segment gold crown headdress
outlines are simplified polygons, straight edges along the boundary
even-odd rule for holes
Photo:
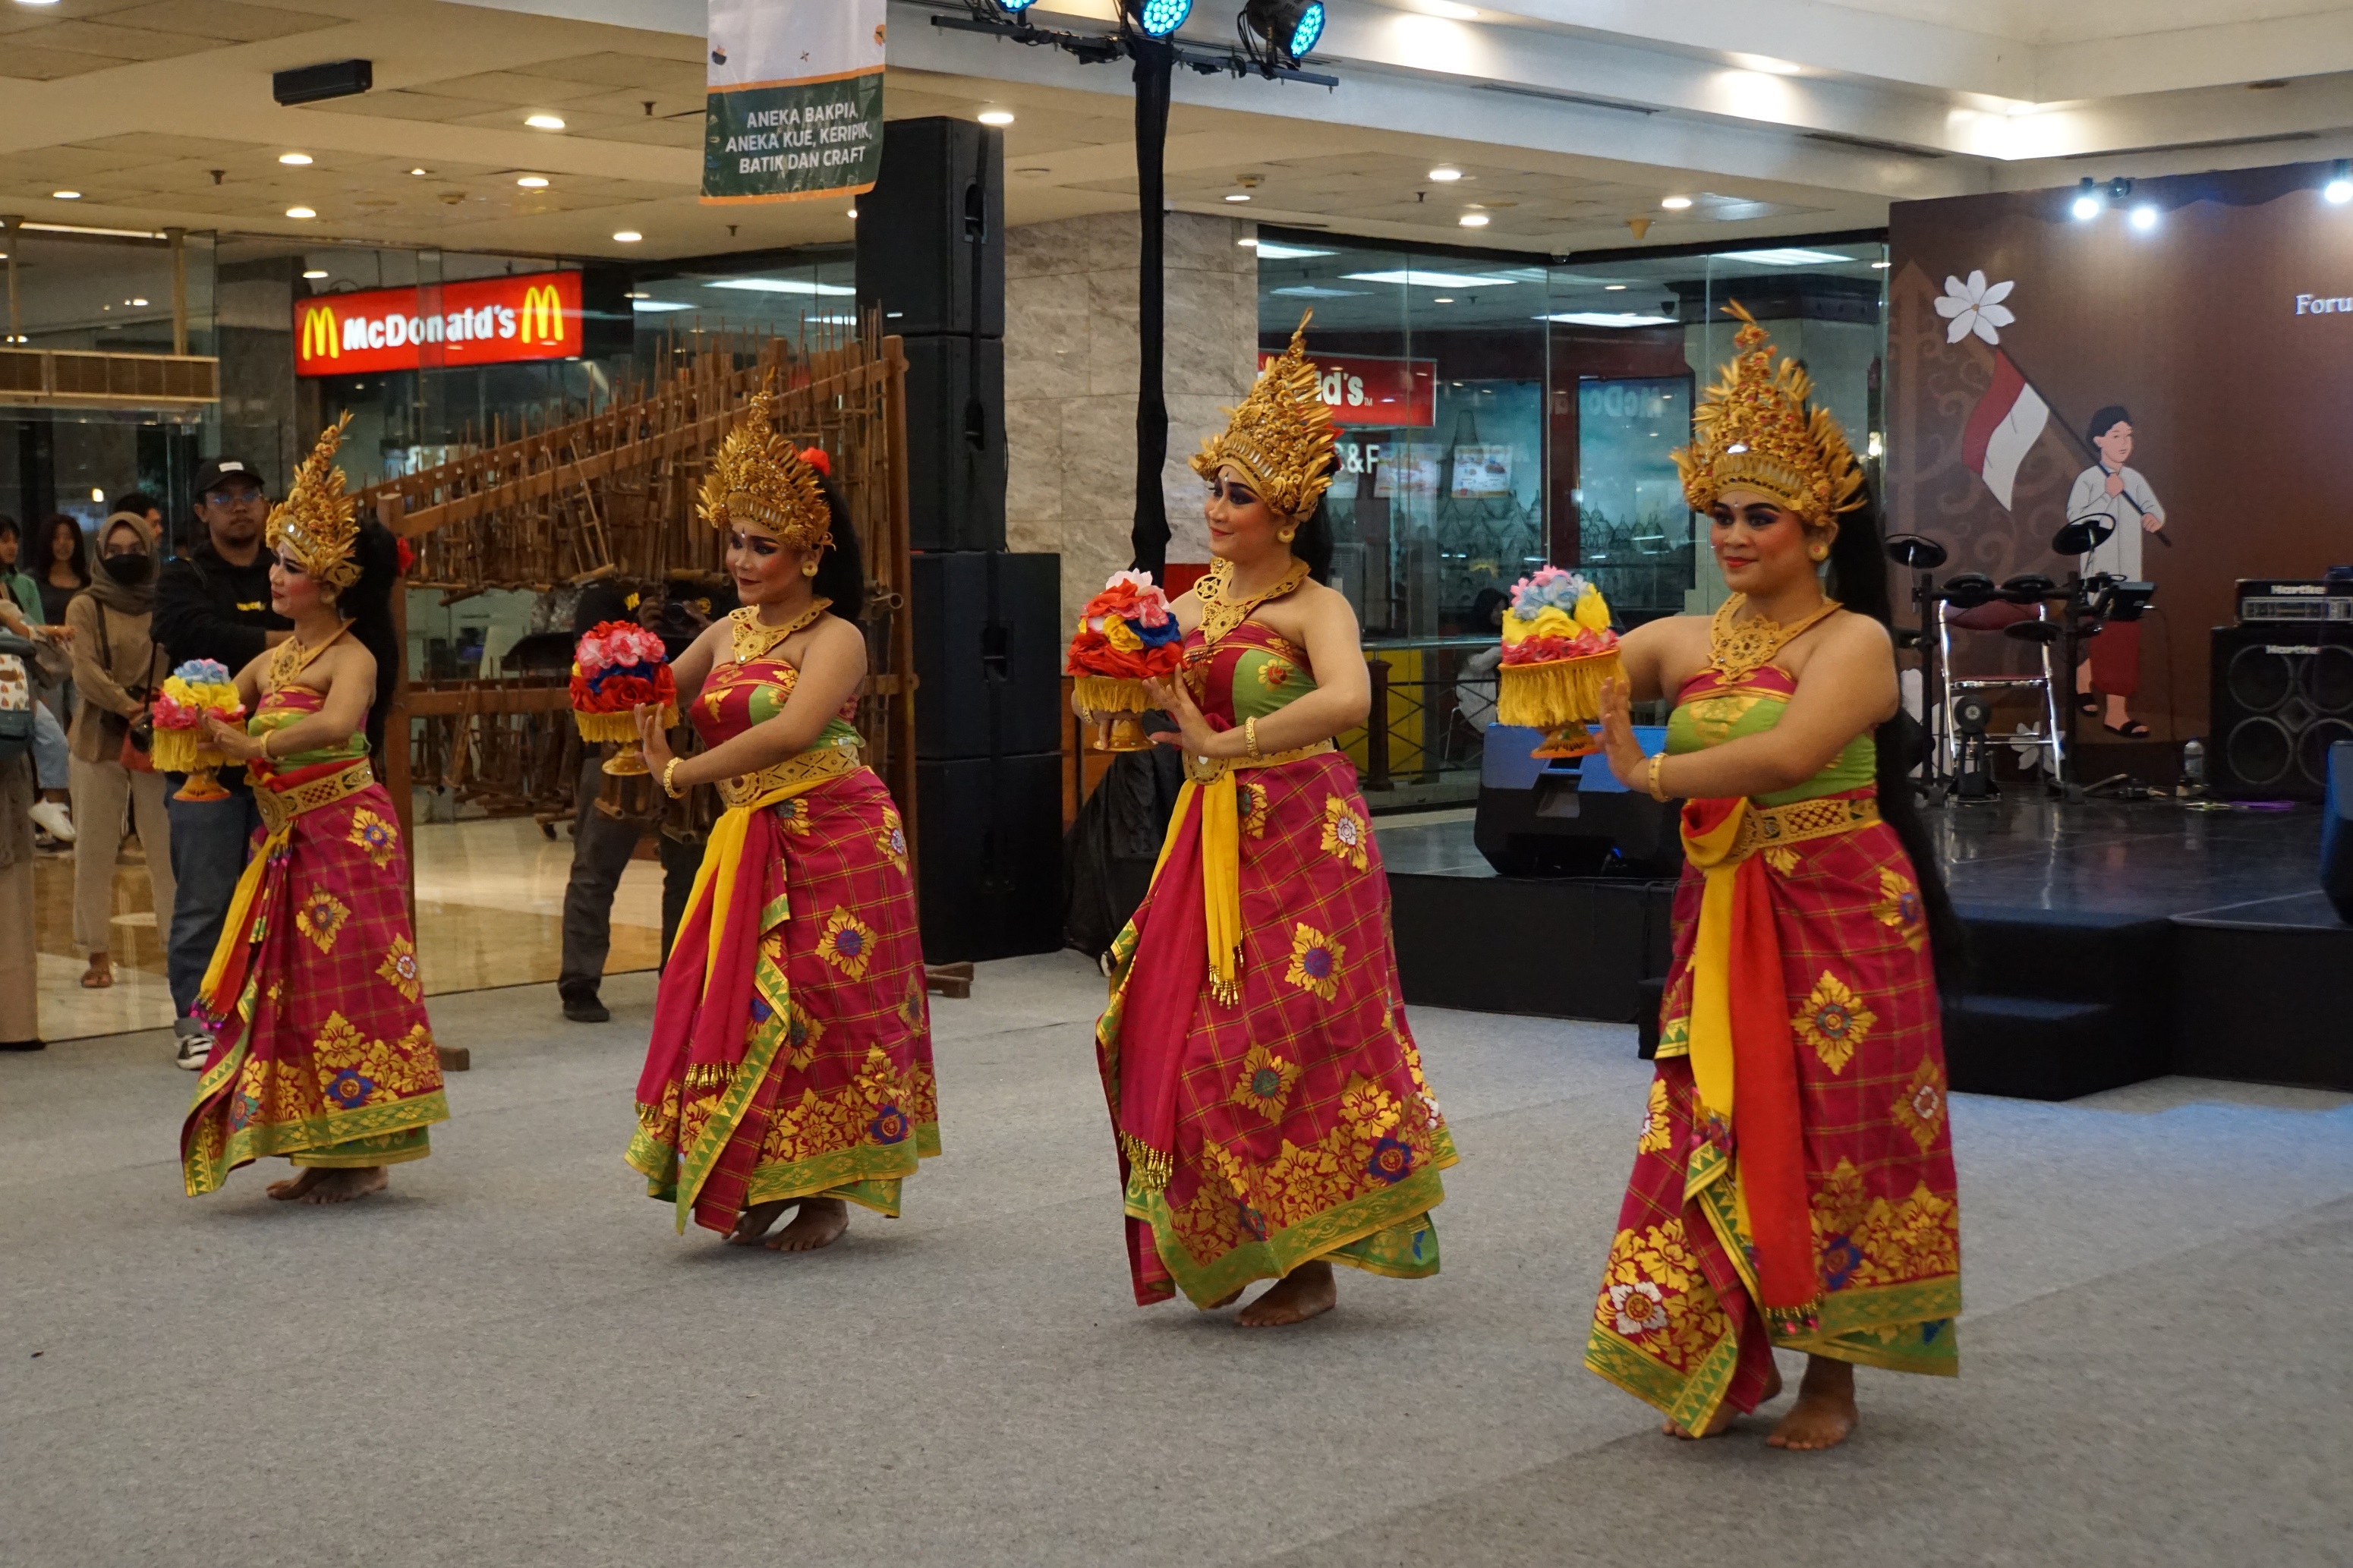
[[[1307,519],[1331,484],[1335,436],[1331,414],[1320,393],[1318,369],[1305,355],[1303,342],[1312,310],[1303,317],[1287,351],[1262,373],[1222,434],[1208,438],[1189,463],[1196,472],[1213,479],[1220,467],[1229,464],[1243,471],[1266,504],[1279,516],[1294,522]]]
[[[723,531],[733,521],[754,525],[771,533],[790,549],[821,551],[831,543],[831,513],[820,482],[819,468],[771,425],[772,389],[765,386],[748,402],[744,414],[722,442],[702,483],[697,514]]]
[[[1864,505],[1862,471],[1837,420],[1824,408],[1810,405],[1811,380],[1796,362],[1778,357],[1767,333],[1745,308],[1735,302],[1725,310],[1743,323],[1735,335],[1736,355],[1693,414],[1694,440],[1673,453],[1692,510],[1707,513],[1724,489],[1737,486],[1753,489],[1776,500],[1812,527],[1826,527],[1842,513]]]
[[[349,411],[322,433],[311,454],[301,463],[284,498],[270,510],[266,523],[266,542],[281,560],[291,563],[308,574],[339,590],[349,588],[360,576],[360,564],[353,556],[357,537],[356,498],[346,493],[346,475],[332,462],[353,416]]]

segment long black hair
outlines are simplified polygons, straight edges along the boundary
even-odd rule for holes
[[[861,628],[867,587],[859,537],[844,495],[829,475],[820,479],[820,488],[828,506],[831,541],[823,552],[811,584],[813,594],[832,600],[828,612]]]
[[[403,653],[392,616],[392,598],[399,578],[398,543],[394,535],[374,518],[362,518],[353,550],[361,574],[336,600],[336,613],[351,621],[353,636],[375,659],[375,689],[364,727],[371,750],[380,755],[384,751],[385,721]]]
[[[69,514],[54,512],[44,521],[31,543],[32,560],[26,563],[24,548],[20,542],[19,570],[31,574],[41,584],[49,585],[49,570],[58,558],[55,553],[55,539],[61,527],[71,530],[76,542],[72,551],[63,560],[82,586],[89,586],[91,580],[87,544],[79,521]]]
[[[1940,988],[1949,992],[1964,989],[1969,978],[1967,933],[1953,906],[1938,852],[1919,813],[1910,773],[1927,756],[1927,736],[1920,721],[1902,708],[1875,731],[1877,801],[1881,817],[1894,829],[1912,863],[1928,929]],[[1894,605],[1878,499],[1867,490],[1864,506],[1841,517],[1829,556],[1829,593],[1849,611],[1869,616],[1892,630]]]
[[[1312,581],[1328,585],[1334,553],[1335,534],[1328,510],[1328,498],[1319,498],[1315,509],[1299,527],[1289,547],[1294,557],[1307,564]]]

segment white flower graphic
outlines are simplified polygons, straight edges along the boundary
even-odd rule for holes
[[[2000,343],[1999,329],[2012,324],[2016,316],[2001,303],[2015,287],[2011,279],[1989,285],[1983,270],[1972,270],[1966,282],[1957,277],[1947,276],[1945,293],[1934,302],[1938,314],[1948,319],[1947,342],[1954,344],[1972,332],[1990,345]]]
[[[1653,1282],[1643,1280],[1631,1283],[1611,1285],[1607,1293],[1620,1333],[1629,1338],[1638,1338],[1646,1332],[1665,1327],[1667,1316],[1660,1287]]]

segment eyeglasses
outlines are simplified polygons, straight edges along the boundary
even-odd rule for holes
[[[207,492],[199,499],[206,504],[221,507],[227,507],[246,502],[261,503],[267,499],[259,489],[251,487],[238,487],[230,489],[218,489]]]

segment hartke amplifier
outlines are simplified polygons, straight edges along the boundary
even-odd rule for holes
[[[2291,580],[2241,580],[2236,584],[2237,618],[2240,624],[2331,624],[2353,626],[2353,581]]]
[[[1062,945],[1061,752],[917,762],[919,907],[923,950],[928,963],[977,961],[1053,952]]]
[[[2225,799],[2321,799],[2327,780],[2327,754],[2332,743],[2353,739],[2353,626],[2309,625],[2215,627],[2211,637],[2209,779],[2216,794]]]

